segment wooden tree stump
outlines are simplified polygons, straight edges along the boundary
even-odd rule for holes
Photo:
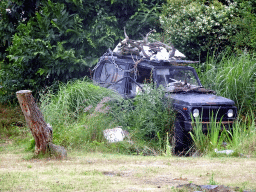
[[[43,114],[42,114],[37,105],[32,95],[32,91],[28,90],[21,90],[17,92],[16,93],[20,106],[25,117],[26,122],[31,131],[32,134],[35,140],[36,148],[35,154],[41,153],[45,154],[45,153],[49,152],[52,154],[61,158],[65,158],[67,156],[67,152],[66,151],[63,147],[52,144],[52,129],[44,120]]]

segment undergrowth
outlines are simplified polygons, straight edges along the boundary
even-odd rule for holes
[[[151,84],[150,93],[143,93],[139,95],[132,100],[120,98],[116,93],[108,89],[103,88],[86,81],[77,80],[77,81],[60,86],[58,94],[54,95],[49,90],[48,93],[41,96],[41,109],[47,122],[53,126],[53,142],[68,147],[69,149],[82,148],[91,151],[97,150],[104,151],[113,151],[123,153],[135,154],[154,155],[159,154],[165,151],[166,146],[165,142],[168,136],[166,133],[172,134],[172,123],[175,116],[170,105],[170,101],[163,99],[164,92],[159,89],[155,89]],[[128,132],[129,135],[125,141],[118,143],[109,143],[103,135],[103,130],[115,128],[119,127]]]
[[[41,94],[39,105],[44,115],[46,122],[53,126],[53,139],[54,143],[65,146],[69,149],[81,148],[90,151],[97,151],[116,152],[130,154],[157,155],[164,154],[169,156],[171,150],[169,141],[173,133],[173,123],[175,115],[171,107],[170,101],[164,99],[163,92],[159,89],[155,89],[153,84],[150,89],[150,93],[144,93],[135,97],[133,100],[124,100],[116,93],[110,90],[97,86],[92,83],[85,80],[79,80],[60,85],[57,94],[49,89]],[[192,136],[196,150],[203,154],[216,155],[215,150],[222,150],[233,149],[236,155],[249,155],[256,156],[255,105],[256,96],[255,91],[255,78],[256,64],[254,55],[249,55],[245,53],[239,56],[224,57],[219,63],[213,59],[202,65],[198,68],[205,73],[199,73],[202,83],[208,88],[215,90],[217,94],[234,100],[239,109],[238,119],[234,124],[232,130],[222,131],[221,124],[216,122],[213,117],[208,134],[202,133],[202,125],[196,121]],[[18,143],[27,142],[31,151],[33,149],[33,143],[29,129],[25,127],[25,120],[19,106],[9,106],[0,105],[0,138],[10,138],[16,140]],[[109,129],[119,127],[129,132],[129,137],[122,142],[116,143],[110,143],[103,137],[103,130]],[[224,147],[223,143],[228,143]]]
[[[26,134],[25,125],[26,125],[24,115],[23,115],[20,107],[19,106],[7,105],[0,104],[0,137],[4,138],[17,137],[17,136]]]
[[[240,55],[232,55],[230,56],[224,55],[220,61],[214,57],[209,57],[208,61],[198,66],[200,72],[199,74],[202,84],[206,87],[215,91],[219,95],[234,100],[237,107],[242,115],[247,113],[248,109],[252,109],[255,114],[256,110],[256,102],[255,104],[256,96],[256,61],[255,54],[250,54],[245,52]]]
[[[54,93],[49,89],[43,93],[40,97],[40,108],[44,115],[46,121],[52,125],[61,125],[68,126],[76,121],[84,111],[88,107],[95,107],[100,101],[102,98],[110,96],[112,99],[117,101],[121,99],[119,95],[112,91],[108,89],[102,88],[91,83],[86,80],[79,80],[75,81],[71,81],[66,84],[60,84],[57,94]]]
[[[233,126],[228,129],[224,129],[221,125],[221,121],[217,123],[214,118],[211,119],[211,123],[208,127],[208,131],[203,131],[202,125],[198,117],[194,123],[193,131],[190,133],[192,138],[194,142],[194,146],[199,153],[203,155],[218,156],[224,155],[221,153],[216,153],[219,151],[232,150],[232,154],[231,152],[230,155],[235,156],[243,156],[245,155],[256,156],[256,129],[254,121],[255,119],[254,115],[252,111],[249,111],[244,119],[238,119],[234,122]]]

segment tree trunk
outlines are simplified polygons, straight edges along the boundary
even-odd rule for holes
[[[35,151],[37,154],[42,152],[44,154],[47,152],[49,143],[51,142],[52,138],[52,128],[45,123],[43,116],[36,103],[35,102],[33,95],[32,97],[32,92],[29,90],[21,90],[17,92],[16,93],[20,106],[25,117],[26,122],[31,131],[32,134],[35,140],[36,147],[36,151]]]
[[[46,122],[45,122],[42,114],[38,107],[30,90],[21,90],[17,92],[16,93],[20,106],[25,117],[26,122],[31,131],[32,134],[35,140],[36,148],[35,154],[43,153],[44,154],[48,152],[58,158],[62,159],[67,157],[67,152],[64,147],[52,144],[52,129],[50,125],[46,124]]]

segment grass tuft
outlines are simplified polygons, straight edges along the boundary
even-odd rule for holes
[[[215,157],[219,156],[223,156],[223,154],[216,154],[215,149],[216,151],[227,150],[233,150],[232,156],[240,156],[247,155],[256,156],[256,129],[254,121],[254,115],[252,111],[246,115],[245,119],[238,119],[233,125],[232,129],[228,130],[221,127],[221,120],[218,124],[214,118],[212,118],[210,125],[207,132],[203,132],[202,123],[201,124],[198,117],[194,123],[193,131],[190,133],[194,143],[196,150],[205,155],[208,154]]]

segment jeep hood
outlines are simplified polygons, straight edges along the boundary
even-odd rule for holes
[[[235,104],[234,101],[220,96],[217,96],[213,94],[209,94],[191,93],[175,93],[177,94],[173,94],[167,95],[168,98],[172,98],[174,101],[174,103],[180,104],[184,104],[192,106],[212,105],[233,105]]]

